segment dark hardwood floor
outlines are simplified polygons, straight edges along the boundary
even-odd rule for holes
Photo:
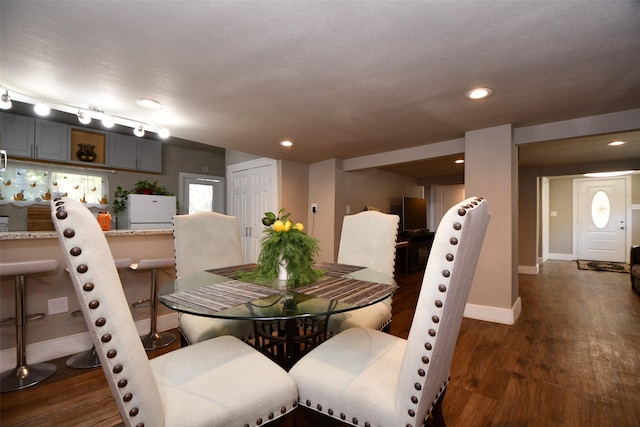
[[[463,320],[452,366],[452,381],[444,401],[444,414],[449,427],[499,426],[503,427],[532,426],[640,426],[640,297],[632,292],[628,274],[578,270],[575,262],[547,261],[538,276],[519,276],[519,287],[523,310],[516,324],[511,326],[468,319]],[[0,395],[0,426],[106,426],[122,424],[101,369],[85,370],[69,370],[61,359],[54,361],[59,367],[58,373],[45,382],[27,389]],[[398,276],[400,289],[394,298],[392,334],[407,337],[421,280],[421,274]],[[306,426],[337,426],[341,424],[307,414]],[[175,344],[168,348],[151,353],[150,357],[177,348]]]

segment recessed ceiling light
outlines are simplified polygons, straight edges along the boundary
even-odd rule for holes
[[[148,98],[138,98],[136,101],[137,104],[145,108],[154,109],[158,110],[162,108],[162,104],[158,101]]]
[[[456,164],[464,164],[465,162],[465,160],[463,159],[457,159],[453,162]]]
[[[491,95],[493,91],[492,90],[491,88],[484,87],[480,88],[472,89],[465,94],[465,97],[468,99],[476,100],[485,98]]]
[[[612,146],[618,146],[626,144],[626,141],[620,140],[616,140],[618,141],[613,141],[608,143],[607,145]]]
[[[280,145],[287,148],[291,148],[293,146],[293,142],[292,142],[288,140],[285,140],[280,142]]]

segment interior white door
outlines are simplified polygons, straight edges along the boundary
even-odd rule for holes
[[[577,180],[577,259],[616,262],[624,262],[626,249],[626,189],[627,181],[624,177],[619,179],[587,180]]]
[[[434,219],[433,226],[429,227],[433,231],[437,230],[437,228],[443,216],[448,210],[452,206],[461,201],[465,200],[465,188],[463,184],[455,184],[453,185],[439,185],[435,186],[434,201]]]
[[[267,158],[268,162],[245,162],[248,164],[231,165],[228,171],[230,176],[229,195],[230,214],[239,217],[240,229],[242,240],[244,263],[255,263],[260,253],[260,242],[263,236],[264,227],[261,220],[266,211],[277,212],[277,185],[275,161]]]

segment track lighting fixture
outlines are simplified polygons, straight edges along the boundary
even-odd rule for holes
[[[0,96],[0,109],[10,109],[12,106],[11,98],[9,97],[8,90],[5,90],[5,93]]]
[[[78,110],[77,117],[78,115],[78,119],[81,124],[88,125],[92,120],[91,116],[87,113],[83,112],[82,110]]]
[[[134,128],[133,132],[136,137],[143,137],[145,133],[144,128],[142,124],[141,123],[138,127]]]
[[[170,133],[168,129],[164,128],[160,128],[158,131],[158,136],[161,138],[165,139],[169,137],[170,135]]]
[[[34,106],[34,111],[41,116],[45,116],[49,113],[51,109],[70,114],[76,115],[80,123],[84,125],[90,124],[93,119],[100,120],[103,126],[107,128],[112,128],[115,124],[122,126],[132,128],[134,135],[140,137],[144,136],[147,132],[154,132],[161,138],[168,138],[170,135],[169,130],[157,125],[105,112],[103,109],[92,105],[86,106],[79,106],[47,98],[40,97],[36,97],[11,90],[11,97],[9,94],[9,89],[0,85],[0,109],[9,109],[13,108],[12,101],[29,104]],[[137,101],[139,105],[149,108],[158,110],[163,107],[159,102],[151,99],[142,98]]]
[[[50,113],[50,109],[51,110],[49,106],[43,103],[39,102],[34,107],[34,109],[35,113],[41,116],[46,116]]]
[[[101,120],[103,126],[107,128],[111,128],[113,127],[115,123],[113,117],[112,117],[108,115],[104,115]]]

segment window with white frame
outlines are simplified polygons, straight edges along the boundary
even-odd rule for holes
[[[109,188],[107,172],[101,170],[17,161],[10,161],[5,170],[0,173],[0,204],[6,204],[10,203],[22,206],[41,203],[45,203],[58,196],[64,195],[82,202],[89,206],[94,206],[104,208],[109,202]]]

